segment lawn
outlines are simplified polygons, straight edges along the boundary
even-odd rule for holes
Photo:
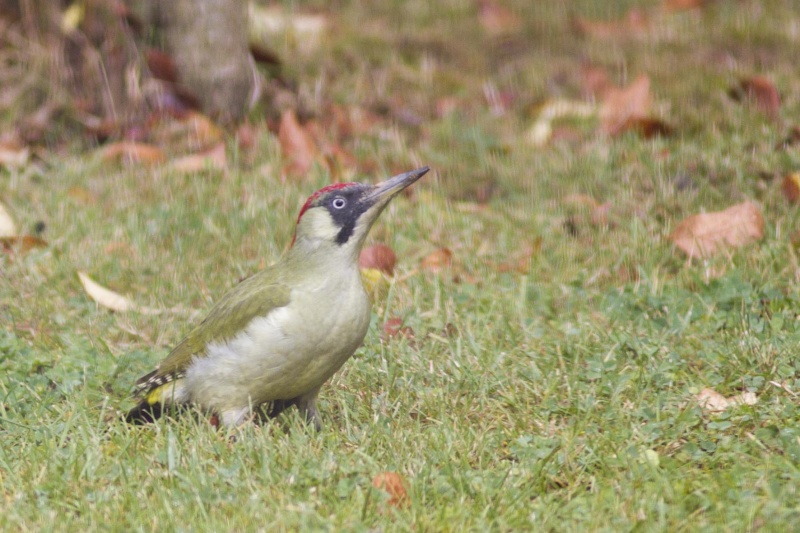
[[[411,1],[393,3],[315,2],[332,23],[320,46],[302,50],[289,37],[273,43],[308,110],[322,122],[330,107],[370,109],[375,118],[338,140],[359,162],[348,176],[371,182],[427,164],[433,171],[384,212],[369,241],[391,245],[398,257],[395,277],[374,303],[373,323],[362,347],[320,393],[323,429],[315,433],[294,410],[262,425],[248,424],[230,435],[194,412],[145,426],[128,426],[119,415],[135,404],[130,395],[134,380],[151,369],[229,287],[279,258],[291,242],[295,217],[306,196],[332,180],[332,167],[316,162],[304,177],[281,180],[287,155],[277,136],[267,131],[262,110],[252,112],[255,145],[245,149],[233,134],[225,137],[226,166],[185,173],[167,164],[114,164],[98,148],[76,140],[68,150],[41,148],[30,164],[0,169],[0,200],[27,235],[43,222],[46,247],[0,249],[0,529],[149,531],[364,530],[720,531],[789,530],[800,521],[800,411],[798,209],[781,189],[784,176],[799,169],[800,79],[797,74],[800,16],[793,1],[708,2],[700,8],[672,11],[657,2],[502,2],[508,11],[480,11],[476,3]],[[586,91],[587,64],[605,72],[614,87],[627,87],[641,74],[651,80],[649,117],[669,127],[666,135],[602,131],[601,118],[571,113],[556,119],[546,143],[532,143],[529,132],[549,101],[601,103]],[[719,211],[745,201],[756,202],[765,220],[764,238],[690,261],[668,237],[682,219],[698,213]],[[77,278],[79,270],[152,312],[113,312],[90,300]],[[780,108],[765,111],[740,83],[755,76],[768,78],[781,95]],[[696,399],[705,388],[729,398],[748,392],[758,400],[713,411]],[[401,475],[408,495],[398,504],[372,482],[385,471]],[[384,325],[399,318],[407,334],[387,336]],[[612,21],[615,35],[605,35],[598,21]]]

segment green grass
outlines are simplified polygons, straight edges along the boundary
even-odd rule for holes
[[[276,138],[264,135],[252,161],[229,142],[230,171],[183,176],[158,168],[110,166],[88,151],[49,155],[38,167],[2,171],[0,198],[27,232],[43,220],[48,247],[20,255],[0,254],[0,528],[60,530],[542,530],[565,531],[787,530],[800,520],[800,411],[798,252],[790,242],[800,214],[780,193],[780,177],[800,164],[798,147],[776,150],[800,110],[800,84],[796,75],[797,19],[792,2],[716,2],[699,12],[664,16],[653,39],[600,42],[570,33],[568,16],[619,18],[628,7],[596,2],[548,3],[532,14],[528,2],[510,3],[527,23],[509,45],[482,35],[472,4],[411,1],[366,10],[359,4],[341,4],[329,48],[286,66],[306,96],[325,78],[326,97],[343,105],[378,105],[395,99],[425,120],[419,126],[387,122],[345,146],[382,170],[363,179],[378,181],[395,169],[430,164],[436,172],[416,186],[416,196],[395,200],[372,234],[397,250],[399,283],[378,303],[365,344],[321,392],[322,432],[309,431],[294,411],[264,426],[245,426],[234,441],[199,417],[188,415],[143,427],[126,426],[117,415],[134,404],[128,394],[136,377],[149,370],[227,288],[280,257],[291,239],[293,219],[304,198],[330,179],[320,168],[305,182],[276,183],[282,162]],[[674,137],[646,141],[632,135],[607,140],[579,122],[580,138],[533,149],[523,142],[537,102],[556,96],[579,96],[578,67],[585,58],[608,67],[620,85],[644,72],[652,77],[655,113],[678,128]],[[665,240],[677,221],[692,213],[722,209],[747,198],[761,204],[768,225],[763,241],[690,265]],[[782,94],[781,119],[775,123],[725,95],[739,76],[764,73],[774,79]],[[78,269],[145,306],[170,310],[160,315],[107,312],[89,300],[77,282]],[[706,386],[728,397],[746,390],[758,394],[758,403],[710,415],[692,400]],[[387,510],[387,496],[370,486],[375,474],[396,470],[408,480],[410,506]],[[592,225],[588,213],[564,199],[575,193],[612,203],[608,225]],[[453,249],[457,273],[416,271],[421,259],[442,245]],[[507,115],[493,116],[482,97],[487,81],[518,95]],[[391,316],[402,316],[416,337],[381,342],[382,323]],[[464,102],[457,113],[441,119],[433,111],[437,98],[455,95]],[[502,273],[496,265],[524,258],[526,246],[535,249],[526,273]],[[474,206],[474,190],[489,183],[496,191],[484,208]],[[67,192],[83,186],[97,199],[88,205]]]

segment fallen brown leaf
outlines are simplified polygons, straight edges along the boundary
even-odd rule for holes
[[[764,235],[765,222],[759,207],[753,203],[748,201],[718,212],[704,213],[690,216],[683,220],[669,236],[669,240],[690,258],[702,258],[711,256],[726,248],[736,248],[761,239]]]
[[[650,86],[650,78],[645,75],[641,75],[625,88],[612,88],[608,89],[600,109],[601,130],[610,135],[615,135],[623,132],[625,127],[631,120],[642,119],[646,117],[651,103]]]
[[[24,254],[33,249],[46,247],[48,243],[39,237],[28,235],[21,236],[10,236],[0,237],[0,246],[6,253],[19,253]]]
[[[384,244],[376,244],[363,248],[359,256],[359,268],[374,268],[390,276],[394,275],[394,269],[397,259],[393,250],[388,246]]]
[[[256,63],[278,67],[282,64],[280,57],[277,52],[268,47],[265,43],[250,42],[248,46],[251,55]]]
[[[368,109],[355,106],[345,106],[337,104],[330,104],[322,115],[324,118],[323,129],[327,132],[332,132],[334,139],[343,140],[356,138],[374,131],[375,125],[380,119]]]
[[[731,95],[737,99],[746,99],[754,102],[757,109],[773,119],[777,118],[781,106],[780,97],[777,89],[772,81],[766,77],[762,76],[754,76],[740,80],[739,85],[731,89]]]
[[[639,38],[646,37],[651,31],[651,24],[646,13],[642,10],[637,8],[632,8],[622,19],[607,21],[593,21],[578,17],[572,18],[572,26],[579,34],[601,39],[616,39]]]
[[[172,83],[178,83],[178,70],[174,61],[170,55],[162,51],[150,48],[145,51],[145,58],[149,71],[155,78]]]
[[[317,157],[319,152],[318,148],[311,134],[297,120],[294,110],[288,109],[282,114],[278,133],[280,145],[284,156],[290,161],[286,169],[289,174],[295,176],[303,176],[308,173]]]
[[[782,183],[782,191],[787,200],[791,203],[797,203],[800,198],[800,172],[793,172],[785,176]]]
[[[224,132],[217,124],[204,114],[194,111],[188,113],[182,122],[186,129],[190,147],[199,150],[206,150],[213,147],[217,147],[224,139]]]
[[[407,483],[403,476],[395,472],[381,472],[374,477],[372,481],[372,486],[377,489],[385,491],[389,496],[388,504],[395,507],[406,506],[409,502],[409,498],[406,487]]]
[[[633,131],[637,133],[644,139],[650,139],[656,137],[666,137],[670,136],[674,133],[674,129],[669,125],[658,119],[642,117],[635,117],[627,120],[619,129],[616,133],[621,133],[627,131]]]
[[[221,128],[214,123],[208,116],[196,111],[188,111],[177,116],[169,114],[160,115],[151,125],[151,134],[153,141],[171,153],[181,153],[203,151],[216,146],[224,140],[224,134]]]
[[[166,160],[166,154],[158,147],[153,145],[142,143],[123,141],[107,144],[102,150],[101,154],[102,160],[114,162],[121,161],[127,163],[140,163],[145,165],[160,163]]]
[[[185,85],[173,83],[161,80],[151,79],[147,85],[148,100],[152,101],[152,107],[156,112],[151,118],[151,125],[157,125],[163,117],[181,117],[188,113],[195,111],[199,111],[201,108],[200,98],[195,92]]]
[[[187,155],[179,158],[170,163],[169,168],[178,172],[185,173],[194,173],[210,169],[217,170],[225,170],[227,167],[227,161],[225,147],[225,143],[220,143],[210,149],[199,153]]]
[[[452,266],[453,256],[453,252],[447,248],[440,248],[432,252],[422,259],[421,264],[421,268],[435,273]]]
[[[398,317],[389,318],[384,324],[381,337],[386,341],[393,338],[398,337],[409,339],[413,339],[415,336],[413,329],[407,326],[403,326],[403,320]]]

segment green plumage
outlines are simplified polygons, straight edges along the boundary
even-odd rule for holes
[[[144,394],[182,374],[190,363],[193,356],[203,353],[210,342],[223,342],[230,339],[242,331],[254,318],[266,316],[272,310],[287,305],[290,301],[290,289],[283,285],[269,282],[272,269],[266,269],[241,282],[225,294],[210,311],[208,316],[179,343],[159,365],[155,371],[144,376],[137,381],[136,386],[137,393]]]
[[[125,417],[132,423],[149,422],[160,416],[165,406],[193,404],[214,412],[221,424],[233,428],[246,420],[257,406],[271,403],[271,416],[290,406],[296,406],[315,427],[321,427],[315,403],[320,388],[353,354],[365,337],[370,322],[370,304],[359,272],[358,257],[371,226],[392,198],[427,172],[425,167],[392,178],[375,186],[353,183],[332,184],[313,194],[300,211],[293,245],[279,262],[233,287],[213,307],[206,318],[183,338],[154,371],[137,380],[135,389],[140,401]]]

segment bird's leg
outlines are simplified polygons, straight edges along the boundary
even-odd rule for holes
[[[294,405],[298,408],[308,422],[313,424],[316,430],[321,430],[321,421],[316,406],[316,400],[320,389],[319,387],[303,395],[293,398],[285,400],[273,400],[268,408],[267,415],[270,419],[278,416],[285,410]]]
[[[267,416],[270,418],[274,418],[281,414],[283,411],[292,406],[295,405],[295,399],[288,400],[273,400],[270,404],[267,411]]]
[[[319,387],[295,399],[295,403],[300,411],[305,417],[308,422],[313,424],[314,427],[318,432],[321,428],[321,421],[316,406],[316,400],[320,389]]]

